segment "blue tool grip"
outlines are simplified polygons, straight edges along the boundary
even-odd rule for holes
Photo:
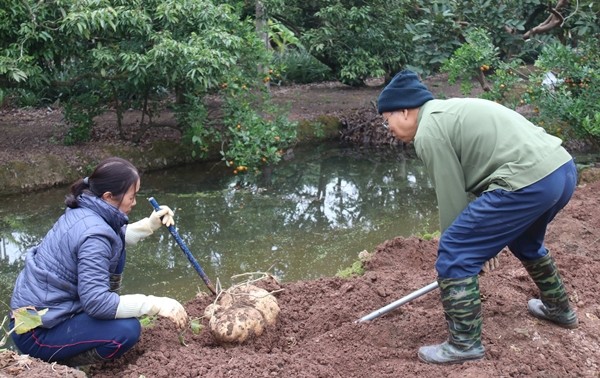
[[[171,225],[167,227],[179,246],[185,254],[190,262],[201,277],[210,291],[216,295],[217,293],[209,278],[207,276],[184,242],[179,235],[175,227]],[[160,206],[153,196],[147,199],[157,212],[160,210]]]

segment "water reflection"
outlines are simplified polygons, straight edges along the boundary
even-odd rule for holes
[[[148,215],[153,210],[144,198],[154,196],[160,204],[168,205],[174,209],[177,230],[204,270],[213,281],[219,280],[226,288],[231,284],[231,276],[247,272],[263,272],[269,269],[283,281],[290,281],[330,276],[353,263],[362,249],[371,250],[385,239],[437,230],[437,214],[434,191],[421,163],[393,151],[362,150],[331,145],[319,145],[296,150],[294,159],[282,163],[247,189],[237,189],[236,180],[222,164],[205,164],[182,167],[143,175],[138,204],[130,216],[132,222]],[[185,302],[201,290],[207,292],[202,281],[167,230],[162,230],[128,250],[128,261],[125,273],[123,291],[172,296]],[[0,297],[7,302],[15,278],[23,263],[25,249],[39,242],[63,210],[62,202],[68,187],[38,193],[6,198],[0,213],[1,261]]]

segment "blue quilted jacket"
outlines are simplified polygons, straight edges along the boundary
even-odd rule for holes
[[[68,208],[51,229],[39,245],[28,250],[24,269],[20,273],[16,281],[11,301],[11,310],[32,305],[38,310],[49,309],[42,317],[43,327],[50,328],[79,312],[85,311],[89,316],[100,319],[114,319],[120,296],[110,288],[111,278],[122,270],[125,255],[124,242],[124,226],[128,221],[127,216],[116,208],[101,199],[94,196],[83,194],[79,199],[80,207],[74,209]]]

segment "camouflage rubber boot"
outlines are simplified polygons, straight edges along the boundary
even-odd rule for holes
[[[419,358],[424,362],[440,364],[459,363],[470,360],[483,359],[485,350],[481,343],[482,319],[480,294],[477,276],[460,279],[437,279],[441,293],[441,298],[446,320],[448,324],[449,336],[448,340],[440,344],[421,347],[418,353]]]
[[[531,299],[528,303],[528,310],[534,316],[541,319],[548,320],[562,327],[571,329],[578,327],[578,321],[577,316],[570,306],[563,282],[560,276],[553,257],[549,254],[539,259],[531,261],[522,261],[522,263],[540,291],[540,299]]]
[[[74,356],[64,360],[58,362],[61,364],[71,367],[78,367],[90,365],[106,361],[110,361],[100,356],[95,348],[86,351]]]

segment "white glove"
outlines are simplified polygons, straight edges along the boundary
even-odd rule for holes
[[[155,297],[155,299],[158,303],[159,310],[158,315],[165,317],[169,319],[175,323],[179,329],[183,329],[186,325],[188,321],[188,316],[184,308],[177,300],[167,297]]]
[[[149,218],[150,220],[150,226],[152,229],[152,231],[156,231],[163,225],[168,227],[174,225],[174,218],[173,220],[174,212],[167,206],[160,206],[160,211],[153,211]]]
[[[165,317],[171,320],[181,329],[187,324],[188,318],[187,314],[184,308],[179,302],[172,298],[164,297],[147,296],[142,294],[121,295],[115,318],[126,318],[139,317],[145,315],[157,315]]]
[[[159,229],[163,224],[168,227],[174,224],[173,216],[174,214],[172,210],[167,206],[160,206],[161,210],[152,212],[150,216],[139,221],[130,224],[126,226],[125,235],[125,241],[127,245],[136,245],[140,240],[153,234],[153,232]]]

